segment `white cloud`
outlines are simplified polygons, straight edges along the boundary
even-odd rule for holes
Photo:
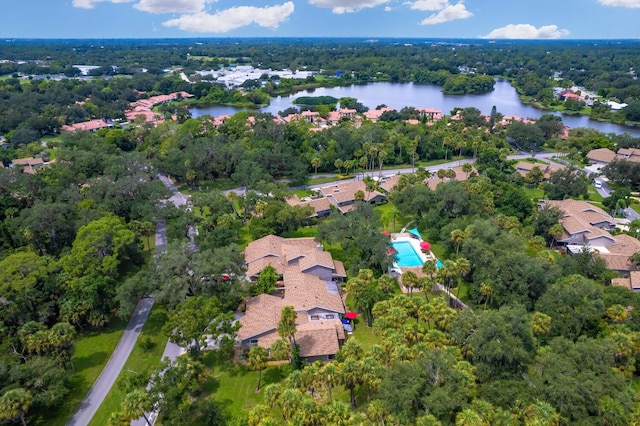
[[[384,10],[385,12],[389,12],[393,9],[389,6],[385,6]]]
[[[162,24],[167,27],[176,27],[185,31],[207,33],[224,33],[247,25],[256,24],[263,27],[275,29],[294,12],[294,3],[290,1],[279,5],[268,7],[258,8],[260,7],[246,6],[234,7],[211,14],[200,12],[182,16],[178,18],[166,21]]]
[[[449,6],[448,0],[418,0],[412,3],[408,3],[411,9],[425,11],[439,11]]]
[[[467,10],[463,3],[459,3],[454,5],[449,5],[444,8],[437,13],[435,13],[424,19],[420,24],[423,25],[431,25],[443,23],[455,20],[465,19],[474,15]]]
[[[94,8],[96,3],[104,2],[117,3],[127,3],[135,0],[73,0],[72,5],[75,7],[79,8],[90,9]]]
[[[557,25],[552,25],[542,26],[539,28],[529,24],[510,24],[501,28],[495,29],[482,38],[497,39],[556,39],[569,34],[570,32],[565,29],[559,29]]]
[[[364,8],[372,8],[389,2],[391,0],[309,0],[310,4],[323,8],[328,8],[332,9],[332,12],[336,14],[350,13],[358,11]]]
[[[629,8],[640,8],[640,0],[598,0],[599,3],[606,6],[622,7]]]
[[[207,3],[215,2],[217,0],[141,0],[133,6],[139,10],[151,13],[159,14],[168,13],[176,13],[181,14],[194,13],[204,11]]]

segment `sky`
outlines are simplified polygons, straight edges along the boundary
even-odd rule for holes
[[[457,38],[513,39],[640,39],[640,0],[62,0],[11,0],[4,3],[0,17],[0,39],[41,38],[154,38],[271,37]]]

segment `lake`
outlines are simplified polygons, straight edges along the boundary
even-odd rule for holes
[[[449,95],[442,93],[440,86],[424,84],[383,82],[328,88],[319,88],[306,90],[289,95],[272,98],[270,105],[256,110],[275,115],[293,105],[292,101],[301,96],[332,96],[336,98],[352,97],[371,109],[383,104],[398,110],[406,106],[415,107],[430,107],[442,110],[447,115],[455,108],[474,107],[489,115],[494,104],[498,111],[504,115],[516,115],[526,118],[537,118],[546,113],[520,101],[515,89],[506,80],[496,80],[494,92],[478,95]],[[562,117],[563,122],[571,128],[582,127],[593,128],[605,133],[627,133],[640,138],[640,129],[590,120],[588,116],[575,116],[553,113]],[[218,116],[227,114],[232,115],[247,108],[218,105],[209,107],[193,107],[190,111],[194,118],[204,115]]]

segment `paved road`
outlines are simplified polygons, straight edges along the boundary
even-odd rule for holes
[[[474,159],[464,159],[460,160],[456,160],[432,166],[425,167],[425,169],[433,173],[441,169],[446,169],[458,166],[467,163],[473,163]],[[400,168],[386,169],[382,170],[382,175],[387,176],[391,175],[411,173],[415,172],[415,168],[408,168]],[[556,157],[561,154],[557,152],[541,152],[535,154],[535,159],[553,163],[552,157]],[[330,182],[319,184],[315,184],[294,189],[315,189],[341,182],[346,182],[343,180]],[[377,170],[364,173],[360,173],[352,180],[362,180],[363,176],[376,177],[381,173]],[[518,160],[530,158],[532,157],[530,153],[521,153],[508,156],[507,159],[512,160]],[[246,194],[246,187],[241,187],[222,191],[226,194],[233,192],[241,196]],[[321,174],[313,177],[324,178],[337,176],[334,174]]]
[[[149,298],[145,298],[140,301],[116,348],[112,354],[108,362],[99,376],[72,417],[66,424],[70,426],[72,425],[83,426],[87,425],[98,409],[117,378],[132,350],[138,336],[148,316],[153,304],[153,299]]]
[[[158,177],[165,187],[169,189],[173,194],[168,200],[178,207],[187,204],[190,196],[180,193],[178,189],[168,177],[162,173],[158,173]]]

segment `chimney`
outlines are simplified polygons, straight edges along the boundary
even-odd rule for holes
[[[319,251],[323,251],[323,246],[320,242],[318,245],[317,243],[317,248]]]

